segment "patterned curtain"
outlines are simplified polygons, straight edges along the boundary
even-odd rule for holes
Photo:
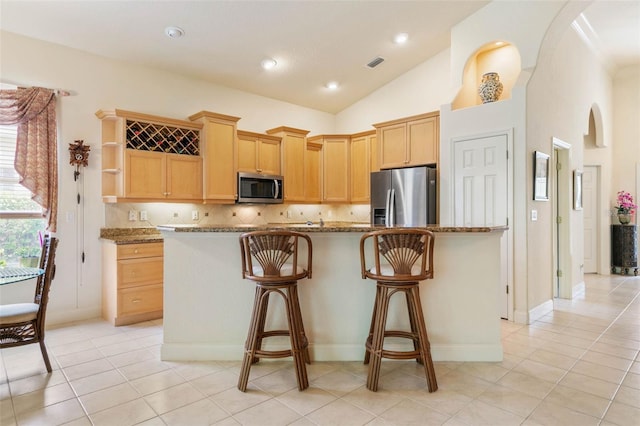
[[[56,232],[58,195],[57,138],[55,103],[56,97],[54,91],[48,89],[33,87],[35,88],[19,88],[15,90],[0,90],[0,124],[7,125],[17,124],[17,139],[15,161],[15,168],[21,179],[21,184],[33,194],[33,200],[43,207],[45,216],[48,221],[47,229],[51,232]]]

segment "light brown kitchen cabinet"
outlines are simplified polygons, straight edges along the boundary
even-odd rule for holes
[[[120,201],[133,202],[163,201],[190,202],[202,200],[202,160],[200,156],[200,132],[202,124],[116,109],[112,111],[98,110],[95,115],[102,120],[102,193],[104,202],[116,202]]]
[[[237,123],[241,118],[208,111],[201,111],[190,116],[189,120],[199,123],[203,126],[201,145],[203,168],[203,199],[205,203],[229,204],[234,203],[237,197],[237,182],[235,165],[237,156],[236,147],[236,139]]]
[[[379,169],[414,166],[437,163],[439,151],[439,111],[381,123],[375,124],[377,135]]]
[[[103,244],[103,263],[102,290],[103,294],[102,313],[103,317],[112,324],[119,326],[163,317],[163,242],[157,242],[126,244],[118,244],[106,240]]]
[[[281,137],[282,141],[282,159],[281,164],[284,181],[284,202],[290,203],[297,202],[306,203],[305,190],[306,141],[309,131],[282,126],[277,128],[267,130],[267,134]]]
[[[351,203],[370,203],[370,173],[377,170],[377,153],[376,132],[374,130],[351,135],[350,152],[350,163]]]
[[[323,158],[322,154],[323,144],[317,141],[311,141],[309,137],[307,141],[307,147],[305,161],[305,197],[307,203],[321,203],[322,199],[322,188],[323,166]]]
[[[177,201],[202,200],[202,164],[200,156],[188,156],[127,149],[125,153],[125,192],[128,198],[132,198],[140,200],[163,200],[168,201],[173,200]]]
[[[310,141],[322,144],[322,183],[322,203],[348,203],[350,199],[350,153],[349,151],[350,135],[320,135],[309,138]]]
[[[276,175],[281,175],[281,147],[282,137],[257,133],[241,130],[237,130],[237,137],[238,163],[237,168],[238,172],[245,172]]]

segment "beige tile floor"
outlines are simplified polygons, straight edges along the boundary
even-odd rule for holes
[[[385,361],[377,394],[366,390],[366,369],[361,363],[317,362],[308,367],[311,387],[302,393],[297,390],[291,361],[262,362],[253,367],[248,393],[241,393],[236,387],[240,364],[236,362],[162,362],[158,356],[163,333],[161,320],[117,329],[100,320],[86,321],[53,328],[47,332],[47,342],[55,371],[47,375],[37,345],[0,350],[0,425],[7,425],[204,425],[449,425],[640,425],[640,277],[602,276],[586,276],[586,292],[572,301],[556,300],[554,311],[528,327],[503,321],[504,362],[496,363],[436,362],[439,391],[428,394],[421,368],[412,361]]]

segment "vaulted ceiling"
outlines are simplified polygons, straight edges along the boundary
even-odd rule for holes
[[[183,0],[163,1],[66,1],[58,0],[44,1],[0,0],[0,29],[107,57],[177,73],[237,89],[332,113],[338,112],[406,72],[449,46],[451,27],[486,5],[487,1],[196,1]],[[640,1],[597,1],[583,14],[581,27],[606,60],[619,64],[631,63],[640,57]],[[181,38],[172,38],[165,35],[165,28],[175,25],[185,31]],[[259,65],[266,57],[277,61],[276,67],[268,71]],[[397,33],[408,33],[408,41],[401,45],[393,42]],[[379,57],[385,60],[373,69],[365,65]],[[331,80],[339,84],[335,91],[325,87]]]

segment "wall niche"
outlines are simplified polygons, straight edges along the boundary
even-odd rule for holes
[[[474,52],[466,63],[463,75],[463,83],[452,104],[452,109],[454,110],[483,104],[478,92],[484,74],[491,72],[498,73],[500,81],[503,86],[502,93],[497,102],[511,98],[511,92],[516,82],[521,70],[521,59],[518,49],[512,44],[502,41],[495,41],[484,45]]]

